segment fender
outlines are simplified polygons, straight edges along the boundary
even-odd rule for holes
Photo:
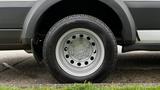
[[[40,17],[42,16],[44,12],[50,8],[50,7],[59,2],[63,0],[39,0],[32,8],[28,14],[24,23],[23,29],[24,29],[22,33],[21,40],[22,38],[22,43],[25,45],[31,45],[31,41],[34,36],[34,32],[35,32],[36,25]],[[98,0],[100,1],[107,5],[115,11],[120,18],[122,22],[123,28],[122,33],[123,39],[126,43],[127,42],[131,44],[131,43],[135,43],[136,39],[136,30],[134,21],[132,16],[128,8],[125,3],[121,0]]]

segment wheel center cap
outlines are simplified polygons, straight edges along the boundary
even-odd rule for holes
[[[79,39],[73,40],[72,44],[69,46],[69,52],[70,56],[76,60],[78,60],[82,61],[89,58],[91,56],[92,52],[92,47],[90,43],[88,43],[90,42],[85,39],[81,38],[80,38]]]

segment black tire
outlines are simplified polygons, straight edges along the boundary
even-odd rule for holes
[[[64,83],[82,82],[86,81],[93,82],[100,82],[106,78],[110,73],[113,69],[115,65],[117,57],[117,46],[116,41],[114,36],[107,25],[105,24],[100,20],[94,17],[87,15],[71,15],[73,16],[69,16],[61,20],[54,25],[52,27],[46,36],[43,47],[43,53],[44,61],[46,65],[51,73],[59,82]],[[102,41],[105,48],[104,48],[105,53],[103,62],[99,68],[96,71],[89,75],[80,77],[74,76],[64,71],[60,66],[57,61],[57,59],[55,53],[57,43],[61,36],[66,32],[74,28],[85,28],[91,30],[99,36]]]

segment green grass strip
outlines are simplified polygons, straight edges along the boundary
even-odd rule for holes
[[[0,90],[160,90],[160,86],[158,85],[137,85],[139,84],[135,85],[137,84],[130,85],[132,84],[128,85],[113,85],[115,84],[111,85],[113,84],[109,85],[94,85],[90,83],[86,83],[88,84],[80,84],[66,85],[65,87],[65,85],[61,87],[51,86],[53,85],[43,86],[43,85],[31,87],[24,87],[8,86],[0,86]]]

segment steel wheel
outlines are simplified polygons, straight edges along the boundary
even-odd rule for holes
[[[56,55],[57,61],[61,68],[66,72],[74,76],[76,76],[80,77],[89,75],[93,73],[100,67],[103,62],[104,58],[104,52],[105,54],[103,43],[98,35],[91,31],[91,30],[83,28],[77,28],[70,30],[62,35],[57,44],[56,49]]]
[[[112,33],[108,27],[100,20],[94,17],[87,15],[83,15],[79,14],[81,15],[73,15],[66,17],[59,21],[54,25],[52,26],[50,30],[46,36],[43,47],[43,55],[45,64],[48,68],[53,77],[57,80],[62,83],[66,83],[85,82],[83,81],[90,82],[100,82],[104,80],[110,73],[113,69],[116,61],[117,53],[117,48],[116,41],[113,34]]]

